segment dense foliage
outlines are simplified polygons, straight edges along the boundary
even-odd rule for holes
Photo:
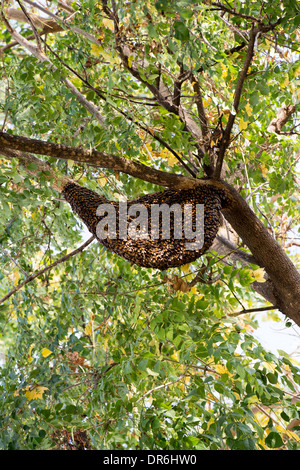
[[[136,267],[108,251],[94,241],[74,253],[90,236],[43,173],[34,179],[16,160],[1,159],[0,175],[0,298],[2,366],[0,370],[0,448],[5,449],[297,449],[300,442],[299,361],[282,352],[276,356],[265,350],[252,336],[258,322],[250,310],[270,306],[251,288],[252,281],[264,282],[261,269],[212,252],[192,265],[163,272]],[[195,157],[195,138],[177,114],[167,109],[167,104],[151,93],[151,85],[162,81],[171,89],[179,90],[182,104],[200,127],[198,90],[211,128],[226,125],[238,79],[245,59],[248,33],[255,18],[277,27],[258,36],[253,60],[249,69],[233,130],[233,139],[227,159],[226,179],[236,186],[286,251],[296,239],[299,220],[299,192],[296,166],[300,153],[298,131],[300,10],[296,0],[236,2],[149,0],[98,2],[84,0],[67,5],[48,1],[48,7],[57,30],[38,39],[33,20],[18,21],[12,10],[34,13],[28,2],[3,2],[3,21],[0,34],[1,58],[0,121],[5,132],[122,155],[164,171],[187,173],[171,149],[202,176],[203,172]],[[66,175],[111,199],[130,198],[156,190],[157,186],[121,173],[73,162],[44,157],[60,175]],[[280,133],[268,132],[269,124],[283,105],[296,105],[296,112]],[[116,25],[129,52],[127,57],[116,41]],[[83,96],[101,113],[98,117],[82,105]],[[37,54],[28,53],[28,43],[39,45]],[[13,45],[17,34],[29,40]],[[34,14],[50,18],[37,7]],[[290,255],[299,266],[296,251]],[[192,281],[201,272],[198,284]]]

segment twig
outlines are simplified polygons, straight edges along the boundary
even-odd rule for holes
[[[239,316],[239,315],[248,313],[264,311],[273,310],[275,310],[279,308],[275,305],[276,306],[269,306],[256,308],[248,309],[244,309],[238,312],[232,313],[233,314],[228,314],[228,316],[233,317]]]
[[[227,7],[220,2],[212,2],[211,5],[216,7],[217,8],[212,8],[209,10],[220,10],[229,14],[233,16],[239,17],[245,19],[252,21],[252,22],[261,23],[261,20],[258,18],[250,15],[244,14],[239,12],[234,9],[231,9]]]
[[[175,380],[173,381],[168,382],[153,388],[149,390],[140,397],[136,402],[137,403],[138,403],[147,396],[153,392],[165,387],[172,385],[181,380],[185,377],[185,371],[182,375]]]
[[[3,253],[12,261],[23,274],[26,280],[29,276],[28,275],[16,261],[4,248],[0,247],[0,249],[2,252]]]
[[[13,28],[5,17],[3,12],[1,10],[0,15],[2,19],[12,37],[14,37],[22,47],[23,47],[36,57],[39,61],[44,62],[48,62],[48,67],[53,71],[59,70],[50,62],[48,58],[38,47],[33,45]],[[60,78],[63,83],[68,87],[75,96],[81,105],[87,109],[90,114],[94,115],[101,125],[105,125],[105,121],[103,117],[99,112],[96,106],[91,102],[87,100],[85,96],[81,93],[79,91],[68,78],[66,78],[61,75]],[[41,40],[46,44],[44,40],[40,37]]]
[[[21,283],[19,284],[1,299],[0,300],[0,305],[27,284],[33,280],[51,269],[61,263],[64,262],[73,256],[82,251],[89,245],[90,245],[95,238],[96,237],[92,236],[85,242],[79,247],[68,254],[60,258],[54,262],[44,268],[29,276]]]
[[[17,0],[17,2],[19,5],[31,27],[33,31],[37,45],[38,50],[41,52],[42,52],[41,43],[39,33],[38,33],[33,21],[25,8],[19,0]]]
[[[280,18],[276,23],[272,24],[265,25],[259,21],[258,26],[252,26],[250,33],[250,37],[247,51],[243,66],[238,79],[234,95],[233,103],[234,113],[230,113],[228,120],[227,125],[225,129],[219,150],[218,155],[214,177],[216,179],[220,179],[225,153],[230,144],[231,133],[235,119],[239,109],[239,105],[243,89],[243,85],[248,73],[254,53],[256,40],[259,35],[264,32],[267,32],[274,29],[280,22]]]
[[[226,285],[232,294],[235,298],[237,302],[241,305],[243,313],[246,310],[244,306],[235,293],[234,290],[230,289],[229,285],[224,279],[220,279],[222,283],[223,282]]]

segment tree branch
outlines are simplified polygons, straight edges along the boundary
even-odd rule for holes
[[[219,150],[214,177],[216,179],[220,178],[222,169],[223,162],[226,151],[229,147],[230,143],[231,134],[234,122],[239,109],[239,105],[243,89],[243,85],[247,75],[254,53],[255,43],[257,38],[260,33],[265,32],[272,30],[280,23],[280,19],[274,24],[265,25],[259,21],[258,26],[253,26],[250,32],[250,37],[247,50],[246,56],[244,62],[243,67],[238,78],[234,96],[233,105],[235,112],[229,114],[227,125],[225,129]]]
[[[242,70],[238,78],[233,101],[233,106],[235,110],[235,113],[230,113],[227,124],[223,136],[221,140],[221,144],[219,148],[218,157],[214,176],[216,179],[220,178],[225,153],[230,144],[230,140],[232,128],[235,121],[236,115],[238,113],[238,109],[241,96],[245,79],[254,54],[254,48],[257,35],[261,29],[253,27],[250,32],[250,38],[247,51]]]
[[[194,187],[199,184],[199,180],[154,169],[139,162],[136,162],[123,157],[94,150],[84,149],[85,148],[67,146],[62,144],[52,143],[20,136],[16,136],[8,133],[0,132],[0,153],[7,157],[7,151],[12,150],[18,150],[24,152],[29,152],[37,154],[51,156],[63,160],[71,160],[92,165],[123,172],[132,176],[160,186],[179,189],[186,189]],[[42,169],[34,157],[30,156],[29,161],[37,164],[37,171],[50,171],[46,164]],[[26,158],[22,161],[26,163]],[[54,173],[50,175],[54,177]]]
[[[288,105],[281,108],[280,108],[277,114],[276,118],[272,119],[267,129],[268,131],[273,133],[280,134],[283,126],[287,123],[289,119],[295,111],[297,106],[293,105]]]
[[[233,317],[240,316],[238,315],[244,314],[258,312],[266,311],[271,310],[273,310],[279,308],[275,305],[276,306],[268,306],[256,308],[248,309],[241,310],[241,311],[230,314],[228,314],[228,316]]]

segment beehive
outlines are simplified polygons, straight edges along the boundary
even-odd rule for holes
[[[105,247],[134,264],[148,268],[154,268],[162,270],[187,264],[194,261],[209,249],[217,234],[221,220],[220,212],[224,197],[221,191],[209,186],[202,186],[196,189],[180,190],[169,190],[152,193],[127,202],[128,211],[137,204],[141,204],[148,209],[148,238],[139,238],[130,236],[130,231],[126,238],[119,238],[120,225],[117,216],[116,225],[116,237],[99,238],[97,234],[97,224],[104,218],[97,215],[97,208],[102,204],[110,204],[119,216],[119,203],[111,201],[87,188],[74,183],[66,184],[62,192],[64,197],[92,234],[94,234]],[[196,204],[204,204],[204,223],[203,246],[198,249],[190,249],[193,239],[186,237],[186,231],[184,225],[184,217],[182,217],[182,239],[177,239],[177,233],[174,229],[175,214],[170,211],[170,234],[166,239],[162,229],[163,220],[160,216],[158,230],[158,238],[151,237],[153,220],[151,213],[151,206],[165,204],[169,207],[175,204],[179,204],[183,212],[188,204],[192,221],[191,227],[195,232],[196,226]],[[128,215],[126,221],[128,229],[134,218]]]

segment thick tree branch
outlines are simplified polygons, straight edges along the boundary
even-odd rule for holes
[[[92,165],[123,172],[137,178],[165,187],[180,189],[185,189],[197,186],[197,180],[194,178],[190,178],[165,172],[151,168],[139,162],[135,162],[126,158],[98,151],[69,146],[32,139],[0,132],[0,152],[4,155],[6,150],[18,150],[24,152],[29,152],[37,154],[50,156],[64,160],[71,160]],[[39,171],[47,171],[46,167],[45,169]]]
[[[57,191],[61,192],[64,186],[69,183],[74,181],[66,177],[59,177],[56,172],[54,172],[50,165],[46,162],[42,161],[33,155],[9,148],[4,148],[0,143],[0,154],[5,157],[9,159],[18,159],[20,163],[26,170],[30,174],[36,177],[40,173],[42,172],[46,174],[51,182],[52,187]]]
[[[223,182],[224,186],[228,188],[232,198],[228,207],[223,209],[223,214],[233,228],[238,234],[254,256],[260,266],[264,267],[273,288],[272,296],[276,298],[276,303],[281,311],[300,325],[300,275],[292,262],[260,220],[256,216],[238,192],[232,187]]]
[[[283,126],[287,123],[289,119],[295,111],[297,106],[293,105],[288,105],[281,108],[280,108],[277,114],[276,118],[273,119],[270,123],[267,129],[268,131],[273,133],[280,134]]]

